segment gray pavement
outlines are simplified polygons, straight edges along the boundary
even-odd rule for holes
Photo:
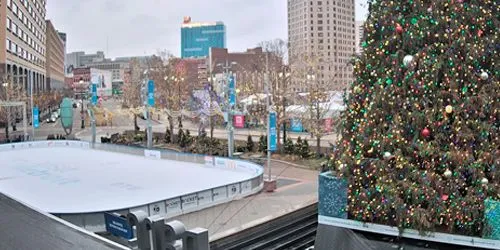
[[[199,227],[207,228],[211,239],[220,238],[237,232],[242,230],[265,222],[290,212],[304,207],[313,203],[317,202],[317,180],[318,172],[310,170],[293,167],[287,164],[274,162],[272,164],[272,176],[278,180],[278,189],[272,193],[262,192],[253,196],[248,197],[195,212],[172,218],[182,221],[188,228]],[[267,167],[264,172],[267,173]]]

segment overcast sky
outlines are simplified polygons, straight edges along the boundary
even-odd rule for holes
[[[255,47],[258,42],[276,38],[287,39],[287,0],[140,0],[49,0],[47,4],[47,18],[51,19],[56,29],[67,33],[67,52],[82,51],[90,53],[100,50],[104,51],[107,57],[151,55],[159,50],[168,50],[176,56],[180,56],[180,26],[184,16],[191,16],[193,21],[223,21],[226,25],[227,46],[230,51],[242,51],[248,48]],[[356,20],[362,20],[366,13],[366,0],[356,0]]]

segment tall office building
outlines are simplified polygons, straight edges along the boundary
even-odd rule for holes
[[[355,54],[356,44],[355,38],[357,30],[355,22],[355,4],[354,0],[288,0],[288,23],[289,59],[293,70],[298,70],[295,66],[303,62],[302,58],[305,56],[314,58],[315,69],[315,79],[321,83],[334,83],[327,87],[332,90],[341,90],[347,87],[353,81],[353,71],[351,63],[351,58]],[[309,82],[298,79],[295,79],[293,89],[297,92],[307,92]],[[299,67],[311,67],[311,65],[305,66],[303,65]],[[302,69],[301,70],[307,71],[310,69]]]
[[[362,40],[363,42],[364,30],[364,21],[356,21],[356,37],[355,35],[356,41],[356,54],[361,55],[363,52],[363,47],[361,46]]]
[[[220,48],[226,48],[226,30],[225,25],[221,22],[191,22],[191,17],[185,17],[181,29],[181,58],[192,58],[207,57],[209,54],[209,47]]]
[[[65,69],[64,62],[65,55],[64,51],[65,47],[62,39],[50,20],[46,20],[46,84],[48,89],[59,90],[64,88],[65,75],[64,70]]]
[[[46,45],[45,47],[46,35],[46,24],[45,20],[46,12],[46,0],[0,0],[0,37],[4,42],[0,43],[0,76],[2,80],[9,81],[15,84],[19,84],[29,90],[29,83],[32,78],[33,82],[33,88],[35,93],[48,90],[46,83],[45,76],[46,72],[45,63]]]

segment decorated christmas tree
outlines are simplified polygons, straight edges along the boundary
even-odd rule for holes
[[[369,16],[365,24],[364,54],[355,60],[355,80],[345,98],[346,110],[342,116],[342,129],[337,149],[332,157],[333,165],[338,176],[348,179],[348,215],[352,219],[426,231],[435,231],[480,236],[487,225],[484,219],[485,201],[500,200],[500,112],[499,2],[494,0],[404,0],[398,1],[374,0],[369,2]]]

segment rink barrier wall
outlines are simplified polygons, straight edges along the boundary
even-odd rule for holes
[[[409,229],[405,229],[401,234],[399,228],[380,224],[370,223],[347,219],[347,212],[346,214],[348,185],[345,179],[337,177],[330,171],[319,174],[318,180],[319,182],[318,193],[318,223],[327,226],[338,227],[362,231],[386,235],[436,242],[465,246],[486,248],[487,249],[500,249],[500,240],[451,234],[435,232],[428,232],[424,235],[417,230]]]
[[[150,150],[138,147],[133,147],[110,144],[105,144],[95,143],[92,148],[90,142],[80,141],[56,141],[42,141],[26,142],[0,145],[0,151],[35,148],[62,147],[80,148],[85,150],[97,150],[134,155],[161,160],[168,160],[181,161],[200,164],[203,167],[216,168],[231,171],[239,171],[248,173],[250,178],[237,182],[191,193],[181,194],[175,197],[129,208],[125,208],[111,211],[104,211],[89,213],[67,214],[53,214],[56,216],[78,226],[93,232],[105,232],[105,227],[104,212],[117,213],[125,216],[130,212],[141,210],[145,212],[150,216],[159,215],[170,218],[225,203],[251,195],[260,192],[263,187],[263,167],[254,163],[241,160],[235,160],[227,158],[202,155],[176,152],[167,150]]]

